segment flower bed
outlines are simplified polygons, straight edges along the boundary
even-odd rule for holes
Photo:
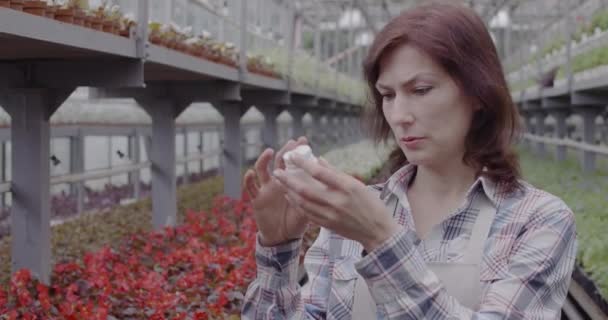
[[[84,211],[95,212],[110,210],[115,207],[121,205],[123,201],[134,197],[134,188],[130,185],[124,185],[118,186],[110,184],[106,184],[102,190],[95,190],[85,187],[85,196]],[[63,192],[53,196],[51,199],[51,218],[52,224],[56,221],[67,220],[76,217],[78,213],[77,206],[77,195]],[[5,207],[0,210],[0,239],[10,234],[10,207]],[[188,179],[189,183],[196,183],[216,175],[218,171],[214,169],[203,173],[191,173]],[[148,196],[151,189],[151,185],[146,183],[140,182],[141,190],[140,197],[144,198]],[[177,177],[177,185],[180,186],[183,182],[183,176]]]
[[[235,202],[219,196],[210,212],[188,213],[184,224],[174,228],[167,228],[161,232],[140,233],[127,236],[117,248],[106,246],[93,253],[86,253],[82,261],[57,264],[53,271],[51,288],[33,279],[27,270],[18,271],[12,277],[8,291],[0,291],[0,314],[6,314],[8,319],[27,319],[60,317],[71,319],[224,319],[230,316],[238,316],[243,293],[250,282],[255,276],[255,263],[253,256],[256,230],[250,207],[246,202]]]
[[[75,219],[69,220],[62,224],[56,225],[51,228],[51,246],[53,263],[81,259],[86,252],[96,251],[104,245],[117,246],[127,235],[152,231],[151,220],[151,200],[148,198],[133,204],[115,207],[110,210],[100,212],[96,214],[84,214]],[[212,199],[223,191],[223,180],[219,177],[213,177],[199,183],[180,187],[178,191],[178,221],[184,221],[187,210],[200,211],[209,210],[212,206]],[[11,236],[0,239],[0,287],[8,282],[10,275],[10,264]]]
[[[86,215],[52,228],[53,271],[51,288],[38,283],[27,271],[18,271],[8,281],[10,254],[10,237],[0,242],[0,258],[4,279],[0,279],[0,314],[6,319],[54,319],[223,319],[238,318],[241,300],[248,285],[255,276],[255,262],[253,258],[255,234],[255,226],[247,200],[236,202],[220,196],[212,203],[211,199],[220,193],[222,188],[222,178],[211,178],[199,184],[182,188],[178,192],[179,220],[184,224],[158,232],[151,231],[150,199],[97,215]],[[301,257],[318,235],[318,228],[311,228],[306,235]],[[350,147],[341,152],[343,158],[364,155],[352,152],[359,149]],[[363,161],[359,168],[367,166],[376,162]],[[336,155],[329,155],[328,159],[339,159]]]

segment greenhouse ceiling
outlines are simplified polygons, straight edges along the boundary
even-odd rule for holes
[[[473,8],[485,21],[495,38],[502,36],[507,29],[510,33],[510,50],[531,39],[534,35],[560,20],[567,12],[571,12],[574,8],[590,1],[608,1],[604,0],[466,0],[460,1]],[[352,25],[357,29],[364,29],[372,33],[376,33],[391,19],[407,8],[430,1],[424,0],[296,0],[296,12],[303,17],[305,23],[311,26],[320,26],[324,29],[334,29],[337,22],[341,29]]]

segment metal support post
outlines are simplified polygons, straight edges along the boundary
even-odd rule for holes
[[[596,126],[595,121],[596,118],[600,113],[602,109],[595,107],[590,107],[583,107],[578,109],[577,112],[579,112],[583,118],[583,141],[588,144],[596,144],[595,141]],[[595,170],[595,166],[596,154],[592,151],[582,151],[582,168],[584,172],[591,172]]]
[[[189,141],[188,132],[187,128],[183,128],[183,156],[186,157],[190,154],[188,149]],[[184,170],[183,183],[185,184],[189,184],[190,176],[190,170],[189,163],[185,161],[184,166]]]
[[[323,113],[319,110],[314,110],[310,112],[313,120],[313,130],[312,143],[318,147],[322,145],[324,140],[325,140],[323,127],[322,122]]]
[[[204,138],[204,130],[201,130],[199,133],[199,141],[198,152],[199,154],[203,154],[205,149]],[[204,163],[204,159],[201,159],[199,162],[199,167],[201,175],[204,173],[204,168],[205,170]]]
[[[133,136],[129,137],[129,158],[135,163],[141,163],[140,140],[140,136],[137,132]],[[129,183],[133,186],[134,194],[134,199],[139,199],[141,196],[141,171],[137,170],[129,174]]]
[[[260,107],[261,111],[264,116],[264,126],[262,134],[262,141],[265,148],[269,147],[275,149],[278,147],[278,124],[277,119],[278,117],[284,109],[283,107],[279,106],[264,106]]]
[[[546,128],[545,124],[545,120],[548,113],[544,110],[537,110],[536,112],[535,110],[536,124],[536,134],[541,137],[545,135]],[[537,150],[536,149],[537,153],[540,157],[542,157],[546,156],[546,150],[545,143],[539,141],[536,146]]]
[[[176,164],[176,129],[175,120],[186,107],[191,103],[170,98],[140,98],[136,100],[146,111],[152,119],[152,140],[149,158],[151,162],[152,184],[152,203],[153,209],[152,218],[152,222],[155,229],[159,230],[167,226],[173,226],[177,223]]]
[[[567,129],[566,120],[568,116],[568,113],[564,111],[556,111],[552,113],[552,114],[556,121],[556,135],[558,139],[563,139],[567,138],[568,134],[567,133]],[[557,161],[565,161],[567,158],[567,147],[559,144],[556,148],[556,157]]]
[[[213,106],[224,116],[224,128],[223,132],[224,136],[223,154],[222,158],[224,183],[224,194],[230,198],[239,199],[241,195],[241,172],[243,167],[242,160],[242,147],[241,145],[242,139],[240,119],[250,107],[240,102],[224,102]]]
[[[288,112],[289,112],[292,118],[292,123],[293,129],[292,138],[296,139],[302,136],[305,136],[305,132],[303,124],[303,118],[306,112],[305,109],[293,106],[288,108]]]
[[[12,272],[25,268],[30,270],[34,276],[44,283],[49,284],[51,271],[50,194],[50,117],[65,100],[73,90],[24,89],[11,91],[0,95],[0,102],[11,116],[12,158],[12,186],[13,200],[11,212],[12,222],[12,257],[11,266]]]
[[[79,128],[77,131],[77,135],[70,137],[70,153],[71,159],[70,163],[71,167],[71,173],[83,173],[85,169],[84,166],[85,157],[84,138],[82,132]],[[84,201],[85,195],[84,182],[80,181],[72,184],[72,194],[76,195],[77,203],[77,213],[80,215],[84,210]]]

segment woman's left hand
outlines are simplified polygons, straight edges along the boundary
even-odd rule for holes
[[[301,214],[305,215],[313,222],[337,233],[346,238],[360,242],[366,251],[370,252],[384,242],[398,231],[400,227],[387,211],[386,205],[359,180],[334,168],[321,158],[316,163],[296,155],[293,159],[293,164],[305,171],[309,177],[304,179],[299,175],[283,170],[275,170],[274,175],[287,189],[286,199]]]

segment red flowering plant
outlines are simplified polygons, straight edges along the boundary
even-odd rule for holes
[[[161,231],[133,234],[127,237],[116,247],[105,246],[99,250],[85,254],[80,260],[64,261],[55,265],[52,274],[50,287],[39,282],[26,270],[19,270],[13,274],[8,284],[0,284],[0,319],[89,319],[93,320],[124,319],[238,319],[243,296],[249,284],[255,277],[256,267],[254,258],[256,227],[248,194],[243,194],[242,200],[237,201],[224,197],[217,197],[209,212],[187,212],[184,224],[174,227],[167,227]],[[319,232],[319,226],[310,228],[304,238],[301,260]]]
[[[45,286],[32,277],[27,269],[14,273],[6,289],[0,290],[0,319],[215,319],[238,318],[244,292],[255,276],[255,264],[254,257],[256,229],[248,199],[237,201],[219,196],[210,212],[188,213],[184,224],[157,232],[130,235],[118,248],[105,247],[93,253],[86,254],[81,261],[70,261],[57,264],[52,273],[51,287]]]

